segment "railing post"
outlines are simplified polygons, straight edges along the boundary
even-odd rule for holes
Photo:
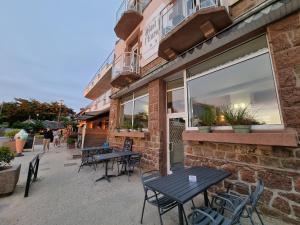
[[[39,155],[38,155],[36,160],[34,174],[34,181],[36,181],[38,173],[39,163],[40,160]]]
[[[26,184],[24,197],[28,197],[28,194],[31,181],[32,171],[32,165],[30,161],[29,166],[27,178]]]

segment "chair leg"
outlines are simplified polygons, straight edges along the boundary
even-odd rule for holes
[[[146,195],[144,199],[142,213],[140,223],[142,224],[144,212],[146,200]]]
[[[256,207],[254,209],[257,214],[260,221],[262,225],[264,225],[263,221],[262,220],[261,216]]]
[[[160,209],[158,205],[157,209],[158,207],[158,211],[160,220],[160,224],[163,225],[162,216],[160,212]]]
[[[184,209],[183,207],[183,212],[186,225],[188,225],[188,222],[186,214]],[[193,200],[192,201],[193,203]]]
[[[249,210],[246,206],[246,210],[249,217],[250,221],[252,225],[256,225],[255,224],[252,217],[253,213],[249,211]]]

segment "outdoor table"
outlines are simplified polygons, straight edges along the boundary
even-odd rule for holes
[[[81,161],[81,165],[79,167],[79,172],[81,168],[85,165],[89,165],[89,158],[93,157],[93,156],[92,152],[104,150],[110,149],[112,148],[102,147],[88,147],[90,148],[85,148],[79,149],[82,153]]]
[[[184,169],[177,172],[173,174],[166,176],[150,181],[145,184],[148,188],[152,190],[160,193],[177,202],[178,204],[179,224],[183,225],[183,204],[193,199],[194,197],[203,192],[204,194],[205,205],[208,206],[209,202],[207,193],[207,189],[213,185],[218,183],[231,175],[231,173],[221,170],[209,168],[199,167],[191,167],[193,168]],[[193,182],[189,181],[189,175],[193,175],[197,177],[197,181]]]
[[[140,153],[128,151],[115,151],[115,152],[103,154],[93,156],[96,160],[103,161],[105,161],[105,174],[94,182],[97,182],[101,180],[106,179],[109,183],[110,181],[110,177],[114,177],[117,175],[114,175],[108,174],[108,162],[112,159],[118,158],[121,157],[127,157],[125,156],[131,157],[129,156],[140,154]]]

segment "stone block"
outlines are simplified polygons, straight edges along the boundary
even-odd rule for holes
[[[292,178],[287,176],[286,175],[284,172],[281,172],[273,170],[270,170],[266,171],[258,171],[258,177],[262,179],[263,179],[265,186],[269,188],[282,190],[291,191],[292,189]]]
[[[281,211],[282,212],[286,213],[284,214],[289,214],[291,213],[291,209],[289,205],[288,201],[287,201],[284,199],[280,197],[276,197],[273,201],[272,206],[273,207]]]

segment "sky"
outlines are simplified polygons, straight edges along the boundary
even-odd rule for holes
[[[17,97],[29,99],[36,99],[45,102],[64,100],[65,105],[72,108],[78,112],[80,108],[89,104],[90,100],[84,98],[83,91],[97,70],[112,50],[116,39],[113,29],[115,24],[115,14],[122,0],[7,0],[0,0],[0,103],[4,101],[10,101]]]

